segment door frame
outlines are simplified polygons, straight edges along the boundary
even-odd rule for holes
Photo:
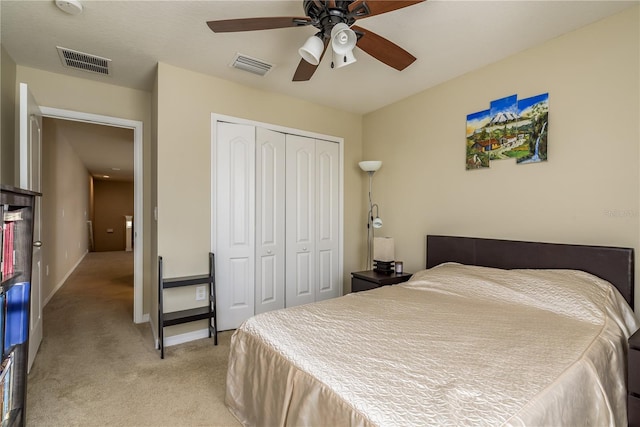
[[[19,85],[19,130],[18,134],[19,146],[18,184],[20,188],[41,193],[42,189],[42,115],[41,110],[27,84],[22,81]],[[31,296],[29,304],[29,347],[27,362],[27,373],[30,372],[43,338],[42,258],[42,248],[36,247],[35,242],[41,240],[42,216],[42,200],[37,196],[34,201],[33,212],[33,240],[31,266]],[[34,143],[33,131],[34,121],[37,127],[37,143]],[[33,179],[37,174],[37,180]],[[37,305],[34,308],[34,300]]]
[[[266,128],[270,130],[287,134],[291,134],[338,143],[340,156],[339,169],[339,253],[339,269],[338,276],[340,279],[340,295],[342,295],[344,290],[343,276],[344,262],[344,138],[282,126],[246,119],[214,113],[211,113],[211,174],[210,178],[211,182],[211,218],[210,222],[211,228],[211,252],[216,253],[216,196],[215,192],[216,186],[216,169],[217,127],[218,123],[222,122]]]
[[[143,122],[139,121],[115,117],[41,106],[42,116],[52,118],[69,120],[88,123],[132,129],[134,133],[134,220],[135,238],[137,242],[144,242],[143,235]],[[149,313],[143,314],[143,244],[139,243],[134,246],[134,302],[133,319],[134,323],[144,323],[149,321]]]

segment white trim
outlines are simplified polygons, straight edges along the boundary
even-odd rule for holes
[[[222,122],[250,125],[288,134],[292,134],[297,135],[334,142],[339,144],[340,156],[340,162],[339,181],[340,185],[339,194],[339,216],[340,220],[339,229],[339,249],[340,253],[339,272],[338,272],[341,283],[340,295],[343,295],[344,289],[344,178],[344,138],[340,137],[327,135],[261,122],[230,116],[215,113],[211,113],[211,177],[211,252],[216,253],[215,219],[216,205],[216,197],[215,190],[216,186],[215,177],[215,166],[216,162],[215,155],[216,151],[217,123]]]
[[[154,340],[154,348],[156,349],[160,349],[159,345],[158,334],[156,330],[155,325],[154,323],[149,321],[149,315],[145,313],[144,317],[146,317],[149,324],[152,332],[152,336]]]
[[[57,292],[64,284],[68,278],[75,270],[87,255],[88,251],[85,251],[78,261],[75,264],[67,273],[58,283],[50,294],[46,298],[43,302],[43,309],[52,298]]]
[[[207,328],[176,335],[164,338],[164,348],[192,341],[199,339],[205,338],[209,338],[209,331]],[[159,344],[157,344],[155,348],[159,348]]]
[[[341,258],[339,264],[339,277],[342,283],[339,293],[339,296],[344,295],[344,240],[344,180],[344,139],[339,143],[340,157],[339,189],[339,252]]]
[[[19,121],[19,173],[18,182],[20,187],[27,189],[29,188],[28,175],[28,162],[29,158],[27,137],[28,133],[28,102],[20,102]],[[19,83],[19,100],[28,100],[28,85],[25,83]]]
[[[138,323],[144,323],[145,314],[148,322],[149,315],[143,313],[143,245],[139,242],[144,242],[143,235],[143,122],[121,118],[41,106],[42,116],[103,125],[134,129],[134,225],[135,233],[134,258],[134,313],[133,322]]]
[[[273,131],[319,139],[339,143],[342,148],[345,139],[340,137],[328,135],[277,125],[261,122],[240,118],[214,113],[211,114],[212,122],[212,130],[217,130],[216,123],[219,122],[224,122],[236,124],[250,125],[252,126],[265,128]],[[212,140],[214,140],[216,134],[212,132]]]

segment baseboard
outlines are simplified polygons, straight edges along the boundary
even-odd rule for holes
[[[202,329],[186,333],[175,335],[169,337],[165,337],[164,342],[164,346],[167,347],[184,343],[200,339],[209,337],[209,333],[208,329]],[[159,348],[159,343],[157,343],[157,348]]]
[[[152,336],[154,340],[154,347],[155,349],[159,349],[159,343],[157,329],[156,331],[155,325],[153,322],[149,321],[149,324],[152,332]]]
[[[45,299],[42,306],[44,308],[52,298],[63,285],[68,278],[75,270],[83,260],[86,255],[87,255],[88,251],[85,251],[79,259],[71,269],[67,273],[63,278],[56,286],[53,290]]]

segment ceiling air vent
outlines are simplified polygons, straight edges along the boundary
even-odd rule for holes
[[[243,54],[237,53],[233,61],[229,66],[236,68],[256,74],[262,76],[266,75],[274,66],[261,60],[247,56]]]
[[[58,53],[64,66],[67,67],[74,68],[89,72],[105,75],[111,75],[110,65],[111,59],[109,59],[57,46]]]

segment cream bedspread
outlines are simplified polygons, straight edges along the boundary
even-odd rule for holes
[[[391,426],[572,425],[626,425],[626,338],[639,327],[635,316],[618,292],[607,282],[583,272],[564,270],[502,270],[449,263],[415,274],[409,282],[308,305],[258,315],[246,321],[233,335],[229,360],[226,404],[243,425],[273,426],[288,425],[328,426],[365,425]]]

